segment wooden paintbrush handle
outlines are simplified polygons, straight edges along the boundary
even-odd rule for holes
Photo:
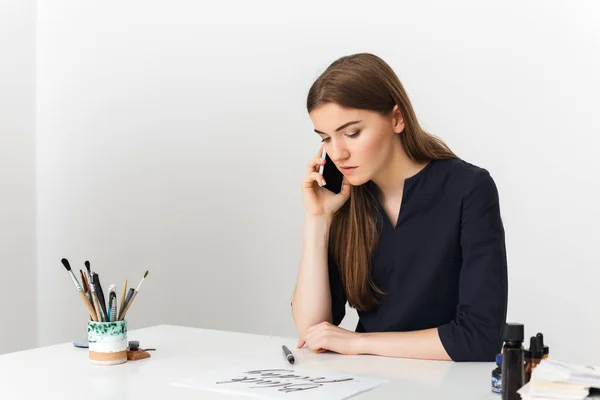
[[[127,292],[127,286],[128,282],[129,281],[125,280],[123,290],[122,296],[120,304],[118,311],[119,312],[118,316],[118,320],[120,320],[120,317],[124,310],[123,309],[125,305],[125,300]]]
[[[79,293],[88,311],[92,320],[97,322],[97,318],[96,318],[94,309],[88,299],[86,295],[83,291],[80,291]]]
[[[82,270],[80,270],[80,274],[82,281],[82,286],[85,294],[86,293],[89,291],[89,290],[85,276]]]
[[[100,306],[98,298],[95,292],[92,292],[92,298],[93,302],[96,312],[97,320],[98,322],[102,322],[103,321],[102,314],[102,310]]]
[[[137,292],[134,292],[130,299],[125,308],[119,317],[119,321],[122,321],[125,317],[127,313],[137,294]]]

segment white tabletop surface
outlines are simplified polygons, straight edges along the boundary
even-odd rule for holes
[[[401,359],[370,356],[348,356],[331,353],[315,354],[307,349],[295,349],[296,339],[165,325],[129,331],[127,340],[139,340],[141,347],[156,348],[151,358],[115,366],[94,366],[89,363],[87,349],[76,348],[70,343],[0,355],[0,399],[59,399],[63,400],[126,399],[153,399],[157,398],[210,400],[233,398],[225,394],[206,392],[175,386],[171,384],[179,379],[201,374],[214,368],[225,368],[256,363],[267,364],[274,368],[299,368],[387,379],[391,382],[351,398],[360,400],[375,399],[500,399],[499,395],[491,392],[491,372],[495,367],[495,363],[462,363]],[[295,355],[296,363],[292,366],[284,360],[281,344],[286,344]]]

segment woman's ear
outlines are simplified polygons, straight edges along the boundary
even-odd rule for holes
[[[396,105],[395,105],[392,111],[392,125],[394,132],[394,133],[399,134],[403,132],[405,127],[404,119],[403,118],[402,114],[398,106]]]

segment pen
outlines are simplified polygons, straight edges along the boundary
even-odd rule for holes
[[[113,283],[109,286],[108,293],[107,306],[108,318],[109,322],[111,318],[110,314],[111,314],[110,308],[111,310],[112,304],[112,297],[116,295],[115,291],[116,287]]]
[[[284,345],[283,344],[282,348],[287,361],[291,364],[294,364],[295,360],[294,356],[293,355],[289,349]]]
[[[113,291],[111,291],[109,296],[110,310],[109,309],[110,317],[110,322],[115,322],[117,319],[117,314],[116,303],[117,305],[116,297],[116,293]]]

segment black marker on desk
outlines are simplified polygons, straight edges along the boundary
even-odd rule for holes
[[[287,360],[290,364],[294,364],[295,360],[294,356],[293,355],[289,349],[284,345],[283,344],[282,348],[285,356]]]

